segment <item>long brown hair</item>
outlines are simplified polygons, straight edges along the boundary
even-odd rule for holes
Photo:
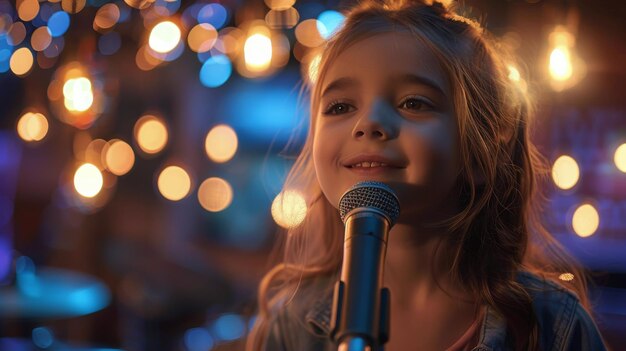
[[[449,230],[459,234],[454,236],[455,257],[450,270],[454,278],[470,291],[477,300],[494,308],[505,317],[512,333],[516,350],[538,349],[538,326],[529,293],[516,281],[516,273],[522,270],[530,271],[577,293],[584,307],[589,309],[585,278],[580,269],[545,229],[538,218],[542,201],[538,185],[546,179],[546,163],[529,139],[529,130],[533,108],[527,92],[513,79],[509,78],[510,66],[514,61],[490,34],[477,23],[456,13],[453,5],[417,0],[382,1],[368,0],[359,3],[348,12],[343,27],[325,43],[315,79],[310,85],[310,122],[306,141],[287,178],[283,189],[300,191],[310,206],[302,224],[287,231],[279,245],[282,256],[279,264],[266,274],[259,287],[259,316],[248,341],[248,350],[260,350],[267,333],[268,323],[275,308],[285,305],[296,293],[307,289],[308,283],[321,277],[336,276],[341,266],[343,227],[337,212],[324,197],[316,178],[312,160],[312,144],[321,89],[320,84],[333,61],[346,47],[357,40],[377,33],[407,30],[436,54],[453,88],[453,100],[458,123],[460,154],[463,171],[459,178],[461,210],[445,223]],[[575,279],[566,283],[557,277],[564,272],[574,273]]]

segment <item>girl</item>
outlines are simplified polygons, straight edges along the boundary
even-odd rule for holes
[[[561,249],[537,221],[536,188],[540,159],[527,135],[531,108],[525,93],[509,76],[509,59],[478,24],[456,14],[451,6],[425,0],[387,1],[363,1],[348,13],[343,27],[326,43],[311,91],[311,119],[307,140],[287,179],[285,189],[303,192],[309,206],[305,222],[287,232],[282,261],[263,278],[259,293],[260,314],[248,341],[248,350],[278,350],[297,351],[337,349],[328,336],[333,285],[341,272],[344,227],[337,210],[340,196],[355,183],[366,180],[381,181],[393,187],[400,198],[402,213],[389,235],[383,284],[391,291],[389,350],[602,350],[606,348],[590,315],[584,277],[566,258]],[[567,283],[556,278],[563,272],[573,273],[575,278]]]

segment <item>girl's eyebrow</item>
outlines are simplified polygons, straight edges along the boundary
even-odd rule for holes
[[[431,79],[424,76],[408,73],[394,76],[391,81],[396,84],[410,84],[426,86],[434,90],[443,96],[447,96],[441,86]],[[333,91],[349,88],[356,86],[360,86],[362,84],[357,79],[350,77],[341,77],[328,84],[321,96],[323,97]]]

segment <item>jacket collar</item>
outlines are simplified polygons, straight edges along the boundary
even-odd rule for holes
[[[478,345],[472,350],[499,350],[503,348],[505,344],[506,330],[506,322],[503,316],[490,306],[485,306],[486,310],[484,316],[481,326]],[[330,329],[332,309],[332,293],[330,296],[326,296],[317,300],[309,311],[305,314],[305,321],[311,332],[320,337],[328,337],[330,333]]]

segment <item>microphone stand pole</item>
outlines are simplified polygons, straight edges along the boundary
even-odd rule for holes
[[[384,351],[384,345],[389,339],[390,294],[388,288],[382,288],[383,272],[389,228],[389,222],[374,219],[370,211],[352,214],[346,221],[346,235],[344,243],[344,255],[341,278],[335,285],[331,323],[331,336],[338,345],[338,351]],[[366,253],[361,255],[352,253]]]

